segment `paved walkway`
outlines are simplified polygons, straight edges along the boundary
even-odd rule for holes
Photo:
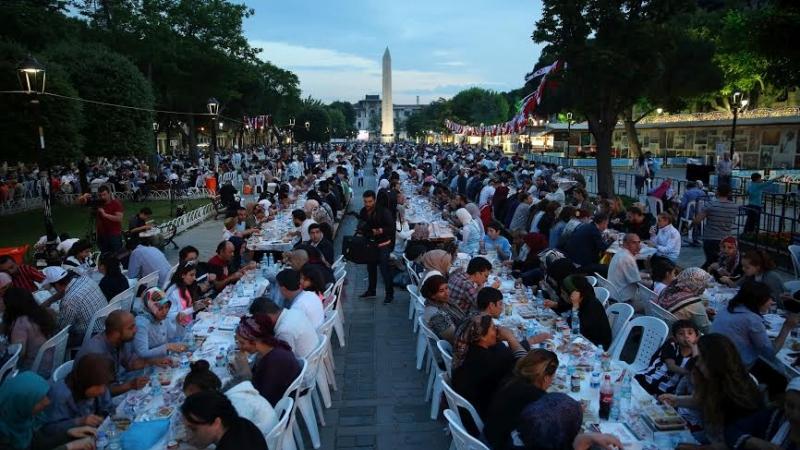
[[[430,404],[423,400],[428,374],[415,368],[416,337],[412,332],[411,322],[407,319],[408,293],[403,289],[395,289],[395,301],[389,305],[383,305],[382,282],[379,277],[377,298],[365,300],[357,298],[367,287],[366,266],[348,264],[344,295],[346,347],[341,348],[335,335],[333,343],[338,391],[332,393],[333,405],[325,413],[326,427],[321,427],[322,449],[353,450],[379,449],[384,450],[445,450],[451,441],[444,431],[446,424],[441,416],[436,422],[430,419]],[[210,220],[178,236],[175,240],[179,246],[192,245],[199,249],[201,259],[206,260],[213,255],[222,233],[222,220]],[[342,236],[353,234],[357,221],[353,216],[345,216],[338,232],[335,244],[335,254],[340,255]],[[360,211],[363,189],[373,189],[376,183],[368,169],[364,188],[355,187],[351,210]],[[165,253],[171,262],[177,262],[178,251],[170,247]],[[304,432],[305,447],[311,448],[310,440]]]

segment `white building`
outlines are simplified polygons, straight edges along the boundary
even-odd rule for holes
[[[364,99],[355,104],[355,125],[356,129],[369,131],[371,140],[380,138],[381,127],[382,123],[381,114],[381,105],[382,103],[380,95],[366,95]],[[393,104],[395,127],[395,133],[399,139],[406,139],[406,134],[404,125],[410,116],[424,107],[426,105],[420,105],[418,98],[416,104]]]

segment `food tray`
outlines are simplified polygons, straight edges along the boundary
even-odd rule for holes
[[[642,415],[656,431],[662,431],[677,430],[685,428],[685,422],[681,416],[671,407],[667,405],[650,404],[644,407],[643,406]]]

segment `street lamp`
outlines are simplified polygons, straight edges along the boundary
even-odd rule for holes
[[[311,125],[310,121],[306,121],[304,124],[306,130],[309,131],[310,131],[310,127]]]
[[[211,128],[213,145],[212,146],[213,151],[212,160],[212,167],[216,170],[216,165],[215,163],[218,151],[217,136],[217,128],[216,124],[218,119],[219,107],[219,103],[213,96],[208,100],[207,107],[208,112],[212,117],[212,124]]]
[[[573,115],[570,111],[566,114],[568,121],[568,130],[567,141],[566,156],[569,157],[570,144],[571,130],[571,126]]]
[[[656,108],[656,113],[659,115],[663,114],[664,111],[663,108],[659,107],[660,108]]]
[[[46,72],[44,67],[33,57],[29,55],[17,68],[18,79],[22,90],[31,96],[30,103],[33,112],[37,141],[39,176],[39,189],[42,197],[45,226],[48,243],[55,243],[56,235],[53,223],[51,205],[49,168],[45,156],[45,142],[40,109],[39,94],[45,93],[46,79]]]
[[[735,148],[735,139],[736,127],[739,110],[747,106],[749,102],[748,100],[744,98],[741,92],[734,92],[732,99],[732,108],[733,116],[731,136],[730,146],[730,150],[731,160],[733,160]]]

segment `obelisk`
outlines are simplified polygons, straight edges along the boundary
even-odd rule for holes
[[[383,56],[382,63],[382,92],[381,137],[381,142],[390,143],[394,141],[394,120],[392,94],[391,69],[391,58],[388,46]]]

